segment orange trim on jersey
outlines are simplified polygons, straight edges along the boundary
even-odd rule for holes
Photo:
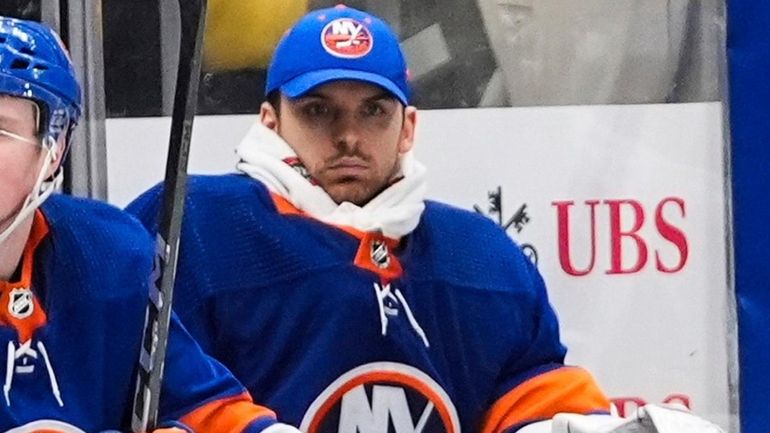
[[[591,375],[585,370],[575,367],[564,367],[535,376],[522,383],[499,399],[486,414],[481,433],[501,433],[510,427],[527,423],[551,418],[558,413],[566,412],[584,414],[606,410],[610,409],[610,401],[601,391]]]
[[[354,260],[354,264],[359,267],[375,273],[386,283],[400,277],[403,273],[403,269],[398,259],[392,252],[399,245],[400,240],[386,237],[378,233],[365,232],[350,226],[331,225],[345,232],[361,241]],[[271,196],[278,212],[283,215],[295,215],[313,218],[312,216],[294,206],[288,199],[275,193],[271,192]],[[372,256],[373,243],[378,241],[383,242],[387,247],[387,262],[375,262]]]
[[[22,268],[19,281],[13,282],[0,281],[0,324],[13,327],[17,332],[21,344],[29,340],[37,329],[47,324],[47,317],[40,303],[32,290],[32,279],[34,267],[34,255],[38,246],[50,231],[49,226],[42,212],[38,208],[34,214],[30,233],[22,255]],[[30,315],[12,314],[12,310],[15,305],[23,309],[24,307],[33,309]]]
[[[65,433],[61,430],[54,430],[44,429],[40,429],[38,430],[34,430],[33,433]]]
[[[218,432],[225,433],[240,433],[251,423],[259,418],[266,417],[275,418],[275,413],[267,408],[254,404],[248,393],[244,392],[236,396],[216,400],[199,407],[181,418],[180,421],[198,433]]]
[[[272,192],[270,192],[271,197],[275,206],[280,214],[285,215],[302,215],[306,216],[306,214],[302,211],[296,207],[287,199],[282,196]]]
[[[315,218],[293,205],[288,199],[274,192],[269,192],[278,211],[281,215],[298,215],[313,219]],[[341,230],[360,240],[366,236],[368,233],[349,226],[333,225],[332,226]],[[398,243],[397,239],[386,238],[390,241]]]
[[[326,417],[328,413],[342,398],[346,393],[356,387],[367,383],[384,382],[391,382],[408,385],[430,400],[438,411],[443,423],[448,429],[448,433],[458,433],[453,430],[452,419],[449,410],[446,406],[438,393],[426,384],[409,375],[397,372],[387,372],[381,371],[358,376],[346,383],[338,389],[322,404],[310,425],[307,433],[317,433],[321,423]]]

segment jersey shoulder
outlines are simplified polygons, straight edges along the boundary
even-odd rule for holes
[[[193,176],[189,177],[180,245],[178,279],[184,286],[184,303],[196,304],[211,296],[230,291],[240,291],[269,286],[330,266],[340,259],[330,249],[319,246],[319,237],[325,239],[337,236],[345,236],[315,220],[297,215],[284,215],[279,212],[268,189],[261,183],[245,175],[230,174],[209,176]],[[156,231],[162,188],[159,184],[130,204],[127,210],[137,215],[149,231]]]
[[[424,253],[432,255],[429,261],[434,269],[425,273],[434,278],[445,279],[452,283],[492,290],[510,290],[514,288],[529,287],[536,271],[530,260],[526,257],[513,239],[500,227],[488,218],[480,214],[435,201],[427,201],[425,211],[417,228],[413,234],[413,239],[420,244],[425,244]]]
[[[185,200],[185,219],[206,218],[213,214],[219,217],[226,217],[231,214],[226,211],[240,205],[248,205],[250,212],[254,211],[254,204],[268,211],[273,205],[266,187],[244,175],[236,174],[227,174],[223,175],[192,175],[187,178]],[[164,183],[158,183],[127,205],[126,211],[138,218],[146,228],[152,232],[157,231],[159,213],[164,191]]]
[[[56,272],[49,269],[50,274],[63,284],[68,280],[72,283],[71,290],[81,290],[84,295],[105,297],[144,294],[151,268],[153,252],[153,242],[149,234],[136,219],[114,206],[97,201],[56,194],[51,196],[40,208],[49,226],[49,234],[46,243],[49,247],[44,249],[46,256],[44,262],[46,266],[56,268]]]

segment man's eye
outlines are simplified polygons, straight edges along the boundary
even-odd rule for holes
[[[367,116],[379,116],[385,113],[385,111],[380,105],[376,104],[367,104],[364,108],[364,114]]]
[[[313,117],[319,117],[328,115],[331,112],[328,106],[321,104],[310,104],[305,106],[303,110],[306,115]]]

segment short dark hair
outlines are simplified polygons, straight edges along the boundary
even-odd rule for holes
[[[271,92],[266,96],[266,102],[268,102],[275,109],[276,113],[280,113],[281,98],[281,94],[280,90],[275,90]]]

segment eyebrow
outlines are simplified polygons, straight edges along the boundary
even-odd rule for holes
[[[384,90],[365,99],[366,102],[373,102],[381,100],[391,100],[395,101],[396,97],[387,91]],[[298,101],[305,99],[331,99],[330,96],[324,94],[316,90],[317,91],[312,91],[296,99]]]
[[[296,98],[287,98],[291,101],[297,102],[308,99],[330,99],[326,96],[322,94],[315,91],[310,92]]]
[[[381,100],[396,101],[396,97],[392,94],[391,93],[386,91],[383,91],[373,96],[366,99],[366,101],[371,102],[379,101]]]

